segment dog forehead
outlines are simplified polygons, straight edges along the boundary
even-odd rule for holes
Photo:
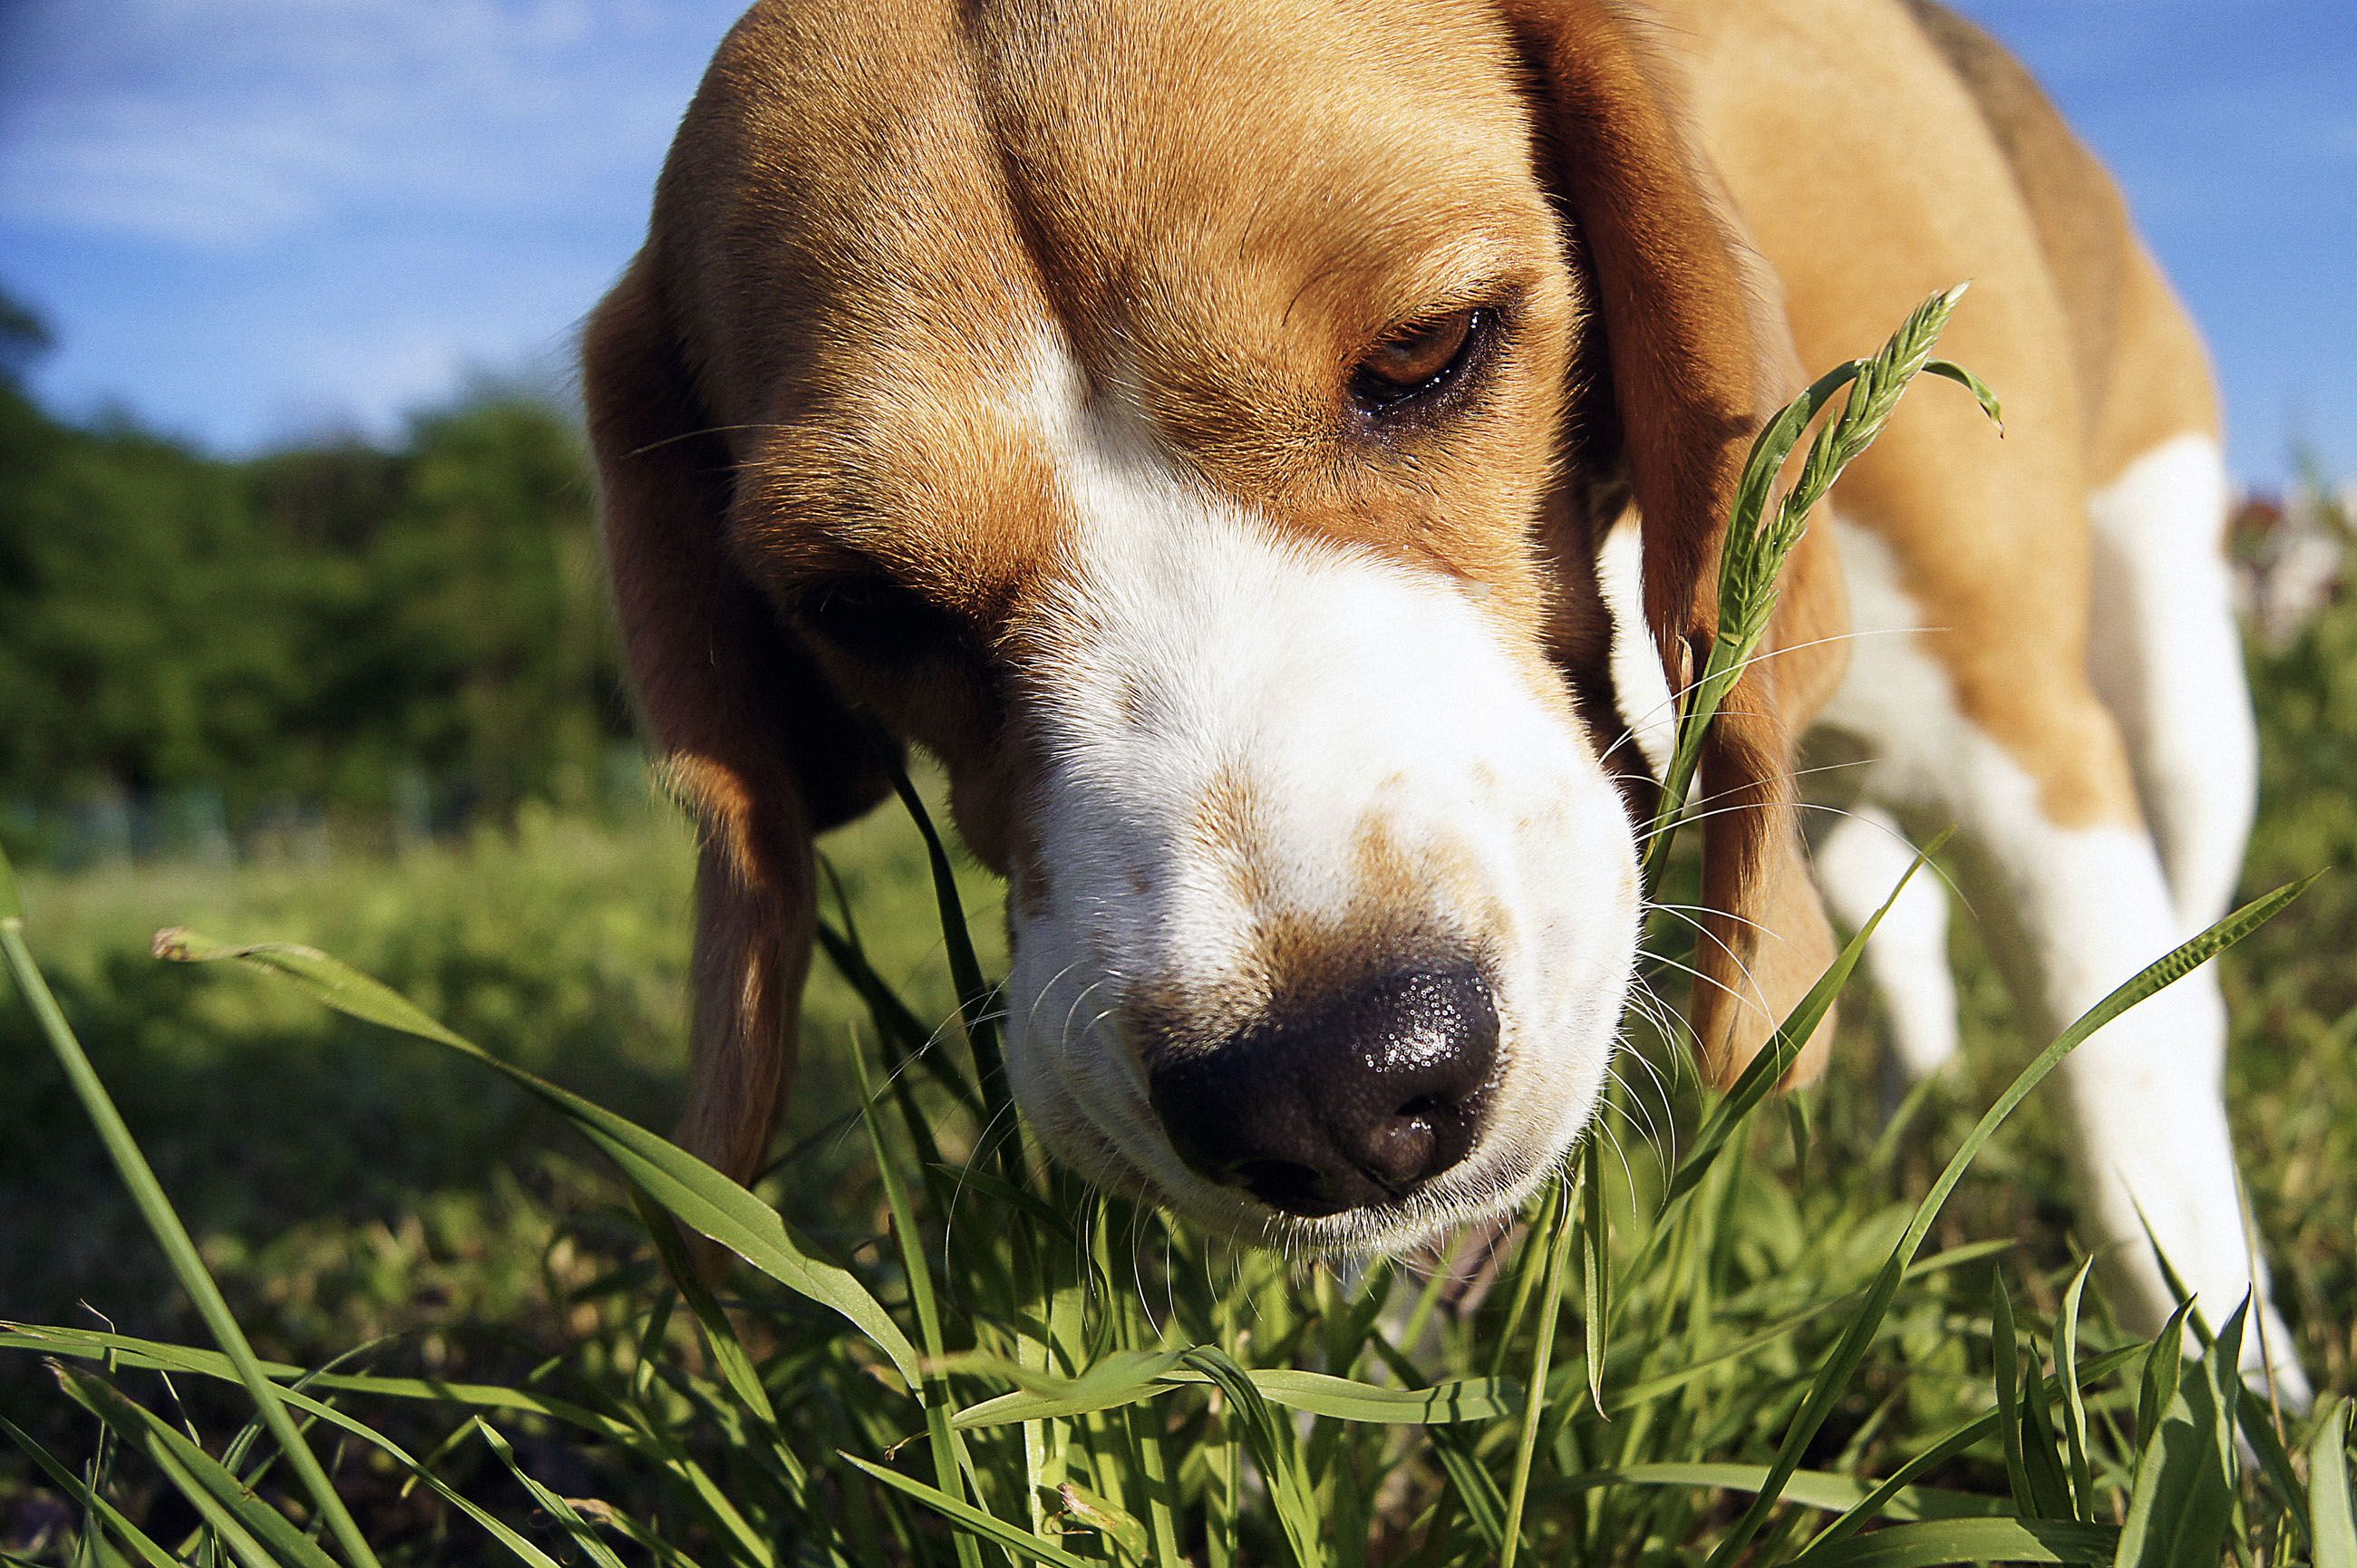
[[[697,313],[739,339],[783,301],[888,338],[902,325],[951,342],[973,316],[1027,317],[1041,297],[1076,335],[1196,336],[1256,317],[1297,314],[1308,285],[1366,286],[1352,275],[1405,270],[1469,230],[1523,243],[1552,240],[1511,48],[1487,9],[1452,0],[1191,0],[1185,5],[1135,5],[1110,0],[891,0],[862,8],[775,0],[748,12],[720,49],[675,144],[661,201],[693,250]],[[748,392],[773,367],[732,342]]]
[[[1092,386],[1135,408],[1183,459],[1305,526],[1373,541],[1461,532],[1480,546],[1440,550],[1452,559],[1502,550],[1520,502],[1469,477],[1531,467],[1469,450],[1461,484],[1435,470],[1424,487],[1449,501],[1448,527],[1388,515],[1397,499],[1350,487],[1325,452],[1348,364],[1373,335],[1443,296],[1512,283],[1537,315],[1560,308],[1555,224],[1531,167],[1529,129],[1508,49],[1488,11],[1449,4],[1340,6],[1325,0],[1208,0],[1168,7],[1096,0],[999,0],[963,7],[890,2],[856,15],[792,3],[757,6],[716,58],[666,173],[667,231],[688,255],[688,324],[718,422],[734,426],[759,548],[814,531],[966,590],[1029,579],[1054,560],[1072,509],[1038,416],[1041,344],[1060,345]]]
[[[1187,258],[1216,245],[1225,272],[1267,251],[1295,252],[1339,238],[1364,248],[1386,220],[1454,217],[1516,183],[1528,184],[1528,122],[1511,51],[1490,13],[1445,1],[1201,0],[1180,5],[1140,5],[1118,0],[999,0],[978,10],[973,45],[978,95],[1026,217],[1048,245],[1098,261],[1103,272],[1133,274],[1157,255]],[[1451,193],[1469,188],[1475,201],[1452,202]]]

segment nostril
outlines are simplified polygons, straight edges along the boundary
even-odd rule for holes
[[[1432,1167],[1439,1139],[1433,1117],[1428,1114],[1398,1114],[1370,1130],[1363,1152],[1369,1174],[1393,1191],[1399,1191],[1425,1177]]]

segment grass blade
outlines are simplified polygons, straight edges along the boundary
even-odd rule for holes
[[[794,1291],[839,1313],[875,1342],[912,1390],[921,1382],[917,1349],[878,1302],[846,1270],[813,1258],[794,1241],[777,1211],[719,1171],[636,1123],[500,1058],[438,1023],[391,988],[314,949],[290,944],[231,945],[182,929],[158,934],[157,955],[177,961],[239,961],[294,983],[336,1011],[442,1045],[495,1070],[559,1112],[667,1211]]]
[[[946,1349],[923,1233],[898,1164],[884,1137],[870,1073],[855,1031],[849,1044],[860,1101],[860,1108],[893,1221],[893,1229],[931,1369],[926,1372],[920,1392],[937,1481],[944,1495],[963,1499],[965,1487],[963,1448],[951,1419],[951,1399],[939,1366]],[[954,1544],[962,1568],[980,1568],[980,1547],[973,1534],[958,1532]]]
[[[1521,1392],[1510,1380],[1467,1379],[1418,1389],[1393,1389],[1312,1371],[1282,1369],[1249,1370],[1246,1377],[1272,1403],[1335,1419],[1368,1424],[1443,1424],[1494,1419],[1514,1408]]]
[[[2260,1463],[2261,1474],[2286,1506],[2284,1517],[2307,1544],[2309,1495],[2294,1472],[2287,1451],[2272,1418],[2270,1405],[2255,1400],[2236,1400],[2235,1404],[2241,1434]],[[2169,1289],[2185,1308],[2184,1324],[2206,1351],[2214,1352],[2218,1340],[2151,1230],[2149,1220],[2139,1208],[2139,1219],[2154,1258]]]
[[[1470,1443],[1461,1434],[1450,1429],[1439,1429],[1433,1434],[1433,1450],[1451,1485],[1454,1498],[1491,1553],[1502,1553],[1506,1539],[1506,1501],[1487,1468],[1480,1462]]]
[[[888,751],[895,790],[923,837],[949,961],[985,1110],[985,1127],[1013,1113],[996,1025],[990,1005],[994,989],[985,983],[971,935],[951,861],[941,836],[903,765]],[[1022,1186],[1023,1164],[1018,1133],[998,1145],[1002,1176]]]
[[[175,1559],[102,1496],[5,1416],[0,1416],[0,1433],[4,1433],[73,1501],[85,1509],[85,1518],[97,1517],[150,1568],[176,1568]]]
[[[1819,1552],[1829,1554],[1867,1524],[1888,1512],[1894,1499],[1911,1487],[1919,1477],[1931,1473],[1981,1443],[1996,1431],[2002,1413],[1994,1410],[1951,1431],[1900,1466],[1860,1501],[1823,1530],[1788,1568],[1821,1568]],[[2143,1353],[2143,1347],[2128,1347],[2114,1350],[2091,1361],[2083,1371],[2083,1388],[2131,1362]]]
[[[2000,1270],[1992,1270],[1992,1344],[1995,1366],[1995,1391],[2007,1482],[2017,1509],[2027,1517],[2042,1513],[2033,1495],[2024,1455],[2022,1406],[2018,1384],[2018,1342],[2010,1301]]]
[[[293,1408],[370,1443],[473,1520],[531,1568],[556,1568],[556,1564],[535,1546],[447,1484],[399,1444],[345,1411],[295,1390],[287,1390],[285,1399]],[[95,1359],[110,1355],[126,1366],[234,1380],[235,1373],[219,1353],[114,1336],[101,1336],[75,1330],[39,1330],[32,1344],[53,1356],[67,1355]],[[77,1336],[91,1340],[103,1339],[142,1348],[137,1349],[109,1348],[70,1342]],[[521,1399],[499,1406],[526,1413],[547,1413],[546,1408]],[[587,1428],[602,1435],[629,1440],[630,1429],[617,1424]],[[421,1385],[453,1391],[443,1396],[464,1402],[462,1392],[469,1385]],[[309,1380],[315,1387],[328,1382],[334,1374],[315,1374]],[[374,1384],[378,1380],[344,1378],[344,1383]],[[266,1368],[274,1376],[291,1374],[294,1369]],[[400,1397],[419,1397],[414,1390],[404,1388]],[[351,1391],[382,1392],[372,1386]]]
[[[1996,1395],[2008,1481],[2018,1510],[2026,1518],[2065,1520],[2074,1518],[2069,1487],[2057,1456],[2057,1439],[2036,1366],[2035,1341],[2026,1368],[2021,1359],[2018,1332],[2001,1268],[1992,1273],[1992,1327]]]
[[[599,1568],[624,1568],[619,1557],[570,1501],[549,1488],[524,1470],[509,1442],[479,1415],[474,1420],[474,1425],[484,1440],[545,1512],[555,1519],[586,1556]]]
[[[333,1568],[333,1561],[317,1543],[183,1433],[96,1377],[58,1365],[55,1369],[70,1395],[106,1423],[127,1445],[144,1454],[234,1547],[242,1561],[296,1568]]]
[[[710,1358],[727,1387],[760,1429],[783,1453],[788,1452],[773,1405],[748,1353],[718,1303],[698,1277],[675,1229],[643,1191],[632,1186],[629,1194],[671,1281],[696,1323]]]
[[[516,1411],[566,1423],[602,1438],[627,1444],[634,1430],[623,1423],[575,1403],[500,1385],[361,1374],[308,1373],[282,1362],[261,1362],[264,1375],[280,1382],[302,1379],[307,1387],[414,1401],[457,1403],[472,1408]],[[234,1363],[221,1353],[111,1333],[48,1326],[7,1325],[0,1336],[0,1347],[98,1361],[116,1357],[125,1366],[200,1375],[234,1382],[240,1377]]]
[[[2352,1403],[2346,1398],[2335,1404],[2319,1423],[2309,1451],[2309,1533],[2313,1544],[2314,1568],[2357,1568],[2357,1510],[2352,1510],[2351,1463],[2347,1444]]]
[[[2078,1518],[2071,1481],[2058,1455],[2061,1441],[2050,1408],[2043,1391],[2043,1381],[2036,1373],[2034,1339],[2030,1369],[2022,1385],[2021,1445],[2027,1477],[2039,1517],[2066,1520]]]
[[[2057,1363],[2075,1517],[2088,1521],[2094,1519],[2095,1498],[2087,1444],[2087,1423],[2084,1403],[2080,1389],[2077,1347],[2083,1294],[2095,1260],[2090,1257],[2083,1262],[2064,1294],[2056,1345]]]
[[[1025,1529],[1008,1523],[937,1488],[883,1466],[847,1453],[840,1457],[866,1475],[903,1493],[940,1514],[963,1535],[992,1541],[1018,1555],[1057,1568],[1090,1568],[1084,1560]]]
[[[2122,1568],[2211,1568],[2223,1559],[2233,1521],[2238,1484],[2233,1408],[2240,1386],[2232,1351],[2238,1349],[2244,1313],[2239,1309],[2220,1334],[2218,1348],[2181,1383],[2144,1440],[2115,1562]]]
[[[1611,1314],[1609,1231],[1605,1193],[1605,1166],[1601,1154],[1602,1127],[1592,1128],[1583,1151],[1583,1326],[1589,1398],[1599,1416],[1608,1420],[1603,1385]],[[1609,1101],[1598,1109],[1599,1118],[1609,1111]]]
[[[1242,1421],[1248,1441],[1258,1453],[1263,1476],[1281,1530],[1299,1568],[1319,1568],[1326,1561],[1322,1519],[1313,1489],[1303,1471],[1293,1428],[1275,1416],[1268,1403],[1241,1367],[1223,1351],[1200,1347],[1186,1353],[1186,1363],[1212,1379]]]
[[[1556,1338],[1563,1278],[1567,1261],[1573,1214],[1577,1210],[1577,1195],[1566,1189],[1558,1194],[1538,1300],[1532,1372],[1517,1438],[1503,1520],[1500,1568],[1512,1568],[1521,1546],[1521,1529],[1537,1444],[1538,1428],[1544,1406],[1549,1368]],[[1589,1133],[1591,1148],[1597,1137],[1597,1129]]]
[[[2098,1564],[2111,1561],[2119,1532],[2112,1527],[2078,1522],[2022,1519],[1976,1519],[1943,1520],[1890,1527],[1855,1540],[1812,1560],[1821,1568],[1937,1568],[1941,1565],[1973,1563],[2043,1563]]]
[[[953,1355],[943,1359],[942,1369],[1002,1378],[1021,1385],[1017,1390],[963,1408],[952,1416],[952,1425],[965,1429],[1088,1414],[1155,1398],[1177,1387],[1211,1385],[1210,1377],[1180,1363],[1186,1349],[1167,1351],[1117,1351],[1092,1365],[1076,1379],[1062,1379],[987,1355]],[[1253,1369],[1244,1375],[1269,1402],[1306,1412],[1363,1424],[1436,1425],[1495,1419],[1518,1407],[1521,1388],[1511,1380],[1489,1378],[1461,1380],[1418,1389],[1395,1389],[1297,1369]]]

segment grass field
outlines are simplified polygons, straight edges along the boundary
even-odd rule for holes
[[[1505,1500],[1527,1491],[1533,1562],[1791,1562],[1829,1520],[1897,1527],[1807,1547],[1809,1563],[2029,1560],[2180,1562],[2139,1508],[2211,1508],[2241,1562],[2322,1563],[2341,1436],[2314,1418],[2257,1419],[2251,1461],[2194,1450],[2228,1391],[2114,1332],[2095,1287],[2080,1306],[2057,1133],[2038,1094],[1981,1151],[1878,1316],[1861,1315],[1942,1166],[2040,1046],[2016,1029],[1966,924],[1958,932],[1968,1060],[1887,1126],[1878,1119],[1871,1013],[1856,992],[1827,1086],[1747,1120],[1671,1213],[1662,1200],[1716,1104],[1678,1074],[1664,1102],[1615,1112],[1616,1157],[1591,1165],[1581,1238],[1609,1234],[1608,1269],[1534,1245],[1493,1249],[1488,1287],[1429,1289],[1415,1270],[1297,1268],[1196,1242],[1038,1173],[960,1169],[973,1138],[953,1043],[864,1101],[856,1079],[916,1042],[822,965],[807,1016],[803,1090],[762,1197],[898,1327],[865,1337],[802,1288],[739,1270],[719,1310],[670,1284],[626,1189],[548,1107],[456,1053],[340,1015],[251,969],[159,963],[148,951],[156,927],[315,944],[380,977],[459,1033],[645,1125],[668,1125],[683,1034],[690,845],[681,823],[656,806],[625,822],[537,814],[462,843],[321,865],[27,877],[27,930],[70,1018],[261,1356],[345,1376],[307,1387],[361,1430],[312,1431],[361,1530],[386,1562],[977,1563],[1060,1552],[1080,1561],[1445,1563],[1491,1560]],[[0,1554],[69,1562],[81,1510],[68,1482],[91,1462],[126,1522],[90,1561],[133,1561],[143,1538],[199,1561],[359,1562],[251,1428],[235,1384],[154,1348],[206,1340],[24,1008],[0,992],[0,1319],[131,1337],[0,1336],[0,1410],[65,1471],[0,1458]],[[2324,869],[2302,900],[2221,960],[2233,1012],[2233,1108],[2252,1194],[2322,1413],[2357,1376],[2357,609],[2344,603],[2254,669],[2265,724],[2266,801],[2245,885],[2253,894]],[[924,1026],[956,1015],[930,875],[914,830],[889,809],[829,843],[870,960]],[[207,1514],[167,1479],[173,1437],[108,1401],[115,1386],[238,1474]],[[511,1543],[417,1485],[388,1440],[519,1533]],[[951,1531],[922,1487],[967,1488],[1006,1532]],[[243,1484],[325,1539],[279,1538],[247,1515]],[[995,890],[974,875],[963,888],[990,973]],[[1913,1487],[1857,1513],[1864,1487],[1920,1458]],[[1781,1457],[1784,1506],[1750,1519],[1747,1501]]]
[[[668,1126],[682,1074],[694,848],[683,821],[653,800],[640,816],[604,821],[531,811],[513,828],[394,856],[234,868],[165,865],[68,878],[26,877],[48,972],[134,1128],[260,1333],[300,1358],[385,1334],[447,1322],[526,1332],[547,1316],[542,1262],[564,1221],[616,1197],[554,1119],[479,1074],[262,983],[159,963],[149,950],[156,929],[177,924],[249,940],[305,940],[385,978],[455,1027],[641,1122]],[[59,1322],[81,1302],[145,1333],[190,1326],[63,1079],[36,1069],[0,1100],[0,1316]],[[871,921],[879,964],[937,1017],[952,1008],[926,867],[906,822],[884,813],[831,841],[830,856]],[[839,1040],[856,1004],[823,963],[811,988],[809,1066],[797,1123],[815,1127],[848,1103],[840,1059],[823,1043]],[[31,1024],[13,1004],[0,1027],[11,1061],[33,1061]],[[996,932],[996,886],[979,872],[971,880],[976,932]]]
[[[660,1290],[642,1233],[613,1180],[552,1115],[466,1062],[331,1012],[257,977],[158,963],[147,950],[158,926],[186,924],[240,940],[303,939],[382,976],[464,1034],[654,1127],[669,1122],[682,1035],[691,846],[683,824],[654,805],[640,820],[606,822],[529,813],[514,829],[393,857],[226,871],[181,865],[26,884],[40,950],[74,1022],[263,1353],[308,1366],[362,1345],[374,1369],[496,1383],[565,1357],[587,1379],[616,1375]],[[2266,699],[2267,801],[2246,885],[2255,890],[2323,865],[2336,870],[2222,963],[2234,1008],[2233,1114],[2286,1309],[2321,1389],[2357,1384],[2357,607],[2343,607],[2256,673]],[[1806,1127],[1774,1112],[1756,1120],[1741,1166],[1713,1195],[1725,1218],[1718,1326],[1730,1343],[1861,1284],[1948,1150],[2036,1045],[2018,1033],[1967,929],[1957,940],[1968,1030],[1965,1070],[1933,1090],[1900,1140],[1878,1136],[1869,1010],[1853,1003],[1828,1086],[1807,1096]],[[1910,1292],[1811,1464],[1872,1476],[1990,1401],[1989,1273],[2001,1266],[2027,1321],[2050,1325],[2078,1253],[2069,1231],[2058,1138],[2036,1098],[1975,1164],[1929,1242],[1969,1259]],[[190,1341],[198,1327],[20,1008],[0,1015],[12,1087],[0,1104],[0,1317]],[[856,998],[824,965],[813,985],[793,1155],[763,1191],[829,1256],[875,1255],[882,1206],[845,1067]],[[929,1020],[953,1011],[920,843],[889,810],[829,844],[882,969]],[[1741,1419],[1693,1432],[1698,1455],[1758,1464],[1770,1448],[1784,1398],[1829,1342],[1830,1323],[1758,1348],[1721,1378],[1756,1380],[1727,1403]],[[522,1420],[513,1434],[525,1466],[566,1494],[660,1517],[665,1490],[613,1453]],[[352,1462],[341,1476],[381,1541],[414,1561],[464,1560],[451,1519],[387,1469]],[[90,1454],[94,1423],[59,1396],[35,1357],[0,1357],[0,1408],[66,1455]],[[20,1463],[0,1473],[10,1551],[64,1541],[71,1512]],[[448,1476],[518,1518],[537,1510],[485,1450],[453,1453]],[[2006,1458],[1993,1438],[1940,1470],[1944,1487],[2005,1495]],[[457,1424],[449,1412],[404,1406],[370,1414],[424,1453]],[[1639,1191],[1658,1191],[1657,1111],[1621,1128]],[[195,1522],[155,1483],[131,1486],[124,1505],[184,1530]],[[1701,1494],[1670,1538],[1725,1518],[1727,1494]],[[995,933],[994,887],[977,874],[967,885],[977,933]],[[1683,1083],[1674,1107],[1690,1136],[1698,1104]],[[221,1411],[207,1390],[180,1389],[199,1418]],[[1342,1282],[1303,1277],[1291,1285],[1313,1302]],[[1489,1330],[1495,1301],[1464,1316],[1464,1332]]]

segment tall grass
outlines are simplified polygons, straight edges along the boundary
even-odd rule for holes
[[[850,1193],[796,1190],[797,1152],[749,1191],[639,1126],[465,1038],[391,989],[311,949],[165,933],[163,957],[241,963],[346,1014],[461,1057],[543,1101],[612,1164],[660,1266],[580,1292],[597,1317],[577,1351],[512,1382],[452,1383],[374,1370],[374,1357],[309,1369],[254,1356],[34,964],[15,884],[0,868],[0,953],[214,1341],[197,1346],[53,1325],[0,1326],[0,1348],[41,1356],[100,1434],[86,1464],[68,1464],[14,1422],[4,1430],[81,1513],[76,1562],[365,1564],[376,1560],[777,1564],[1631,1563],[1902,1564],[1978,1561],[2357,1566],[2342,1401],[2297,1442],[2235,1380],[2238,1312],[2197,1361],[2174,1329],[2147,1343],[2115,1331],[2083,1266],[2007,1279],[2008,1240],[1933,1239],[1949,1199],[2018,1105],[2093,1029],[2258,928],[2299,891],[2269,894],[2154,963],[2027,1062],[1916,1195],[1888,1197],[1910,1152],[1907,1109],[1862,1160],[1789,1187],[1762,1167],[1770,1090],[1857,962],[1870,922],[1730,1092],[1614,1093],[1579,1154],[1512,1231],[1447,1258],[1301,1264],[1219,1244],[1040,1163],[1007,1112],[986,983],[940,842],[914,789],[902,794],[928,844],[963,1029],[936,1033],[881,975],[846,897],[834,901],[821,940],[867,1015],[838,1046],[858,1103],[826,1137],[864,1141],[876,1179]],[[1929,301],[1879,355],[1833,372],[1770,427],[1755,451],[1722,571],[1722,632],[1683,712],[1659,843],[1668,841],[1711,711],[1733,686],[1770,614],[1776,570],[1824,492],[1924,368],[1970,381],[1929,356],[1956,295]],[[331,1482],[388,1473],[442,1499],[447,1530],[388,1545],[368,1541]],[[691,1271],[673,1220],[731,1249],[747,1265],[720,1296]],[[384,1431],[394,1405],[439,1413],[439,1440],[421,1455]],[[1789,488],[1778,478],[1813,422],[1829,413]],[[1805,1161],[1813,1133],[1798,1113],[1781,1127]]]

